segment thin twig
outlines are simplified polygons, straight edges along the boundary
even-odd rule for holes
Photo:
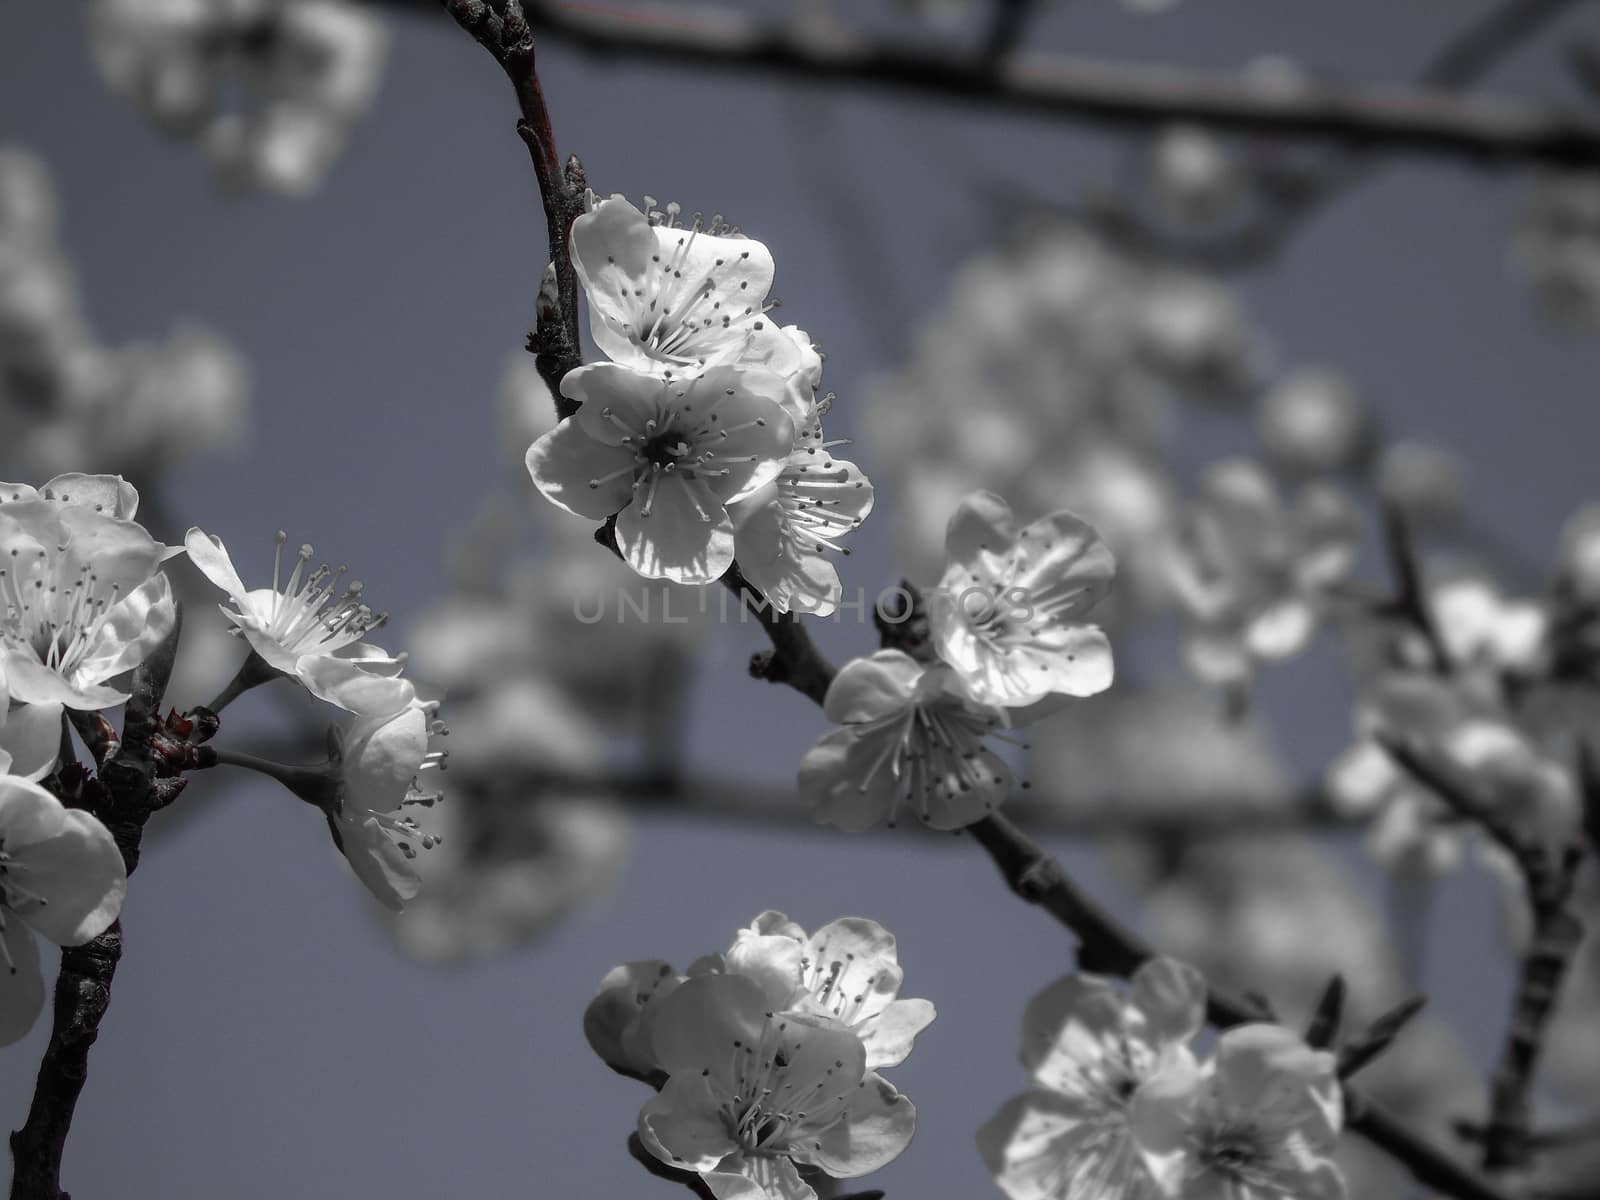
[[[26,1123],[9,1138],[14,1162],[11,1200],[70,1200],[60,1186],[61,1162],[75,1107],[87,1077],[88,1056],[109,1003],[111,985],[123,948],[120,920],[85,945],[63,948],[54,994],[52,1032],[40,1066]],[[125,711],[120,746],[100,770],[92,811],[112,832],[129,876],[138,867],[144,823],[154,810],[155,767],[152,742],[160,720],[162,702],[175,659],[182,623],[180,609],[170,634],[135,673],[131,697]]]
[[[579,159],[571,155],[563,166],[535,64],[535,40],[518,0],[442,0],[448,13],[493,55],[511,81],[521,114],[516,130],[528,148],[543,204],[553,288],[540,288],[534,329],[529,334],[527,348],[535,355],[539,374],[553,396],[559,419],[573,414],[579,405],[561,394],[560,383],[568,371],[581,364],[582,355],[579,337],[576,275],[570,256],[568,240],[573,220],[583,212],[588,186]]]
[[[1600,163],[1600,120],[1550,103],[1504,97],[1459,97],[1437,87],[1352,86],[1310,81],[1291,89],[1258,85],[1247,78],[1164,66],[1105,62],[1041,52],[1015,54],[995,70],[968,52],[908,48],[843,36],[819,45],[731,6],[718,9],[661,4],[632,7],[530,0],[523,8],[532,31],[601,56],[692,68],[701,73],[777,75],[816,85],[841,85],[951,100],[999,111],[1063,117],[1119,128],[1155,128],[1182,119],[1230,132],[1492,163],[1579,167]],[[474,14],[504,7],[481,0],[444,0],[470,30],[479,27]],[[419,9],[422,0],[379,0],[399,9]]]

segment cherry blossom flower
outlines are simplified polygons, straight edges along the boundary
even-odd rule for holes
[[[1477,669],[1527,676],[1537,673],[1546,654],[1550,620],[1542,606],[1532,601],[1506,599],[1492,580],[1477,574],[1464,574],[1435,582],[1428,590],[1428,600],[1443,647],[1450,660],[1447,665],[1462,672]]]
[[[0,483],[0,621],[0,651],[13,701],[91,710],[115,706],[129,697],[109,682],[138,665],[169,634],[175,619],[171,589],[159,566],[171,552],[132,519],[137,509],[138,493],[119,477],[69,474],[56,477],[39,490],[22,484]]]
[[[1268,460],[1289,471],[1311,475],[1351,468],[1371,452],[1377,431],[1372,407],[1339,372],[1326,368],[1308,367],[1290,372],[1262,395],[1256,409],[1256,428]]]
[[[1342,1200],[1346,1193],[1344,1178],[1333,1157],[1342,1124],[1342,1095],[1334,1055],[1309,1048],[1295,1033],[1276,1025],[1256,1024],[1229,1029],[1220,1036],[1215,1057],[1203,1067],[1174,1065],[1140,1087],[1133,1100],[1130,1123],[1133,1139],[1162,1196],[1171,1198],[1228,1197],[1232,1200]]]
[[[714,218],[712,231],[672,224],[676,208],[669,205],[668,220],[656,223],[620,196],[612,196],[572,222],[571,245],[573,263],[588,300],[591,329],[596,345],[615,362],[649,372],[680,374],[719,365],[762,366],[784,378],[803,367],[801,344],[767,317],[767,298],[775,273],[772,255],[763,243],[740,236],[728,236]]]
[[[691,378],[665,379],[607,362],[574,369],[562,381],[562,393],[581,402],[580,411],[534,442],[525,460],[535,483],[547,499],[574,514],[597,520],[616,515],[616,544],[631,567],[645,577],[701,585],[716,580],[734,560],[734,522],[725,507],[778,477],[794,442],[794,424],[782,405],[787,394],[784,379],[768,370],[720,365]]]
[[[312,789],[303,797],[325,809],[334,841],[360,880],[379,901],[395,912],[418,893],[422,881],[413,863],[420,850],[432,850],[438,839],[406,811],[432,808],[443,795],[424,786],[425,773],[443,767],[444,751],[429,748],[433,736],[444,733],[444,725],[433,718],[438,703],[413,699],[399,710],[379,715],[359,715],[330,733],[333,776],[327,782],[332,785]]]
[[[1077,621],[1110,588],[1115,560],[1093,529],[1068,512],[1055,512],[1019,530],[1008,504],[990,492],[977,492],[964,500],[950,521],[947,537],[947,568],[938,586],[926,595],[931,632],[940,656],[957,670],[967,691],[981,703],[1021,707],[1053,693],[1083,697],[1109,688],[1113,672],[1110,644],[1100,628]]]
[[[755,979],[766,990],[772,1008],[828,1016],[853,1030],[866,1046],[866,1068],[873,1070],[900,1064],[909,1055],[916,1035],[935,1019],[934,1006],[927,1000],[897,998],[904,973],[898,962],[895,936],[877,922],[848,916],[828,923],[811,935],[780,912],[766,911],[739,933],[723,957],[725,970]]]
[[[403,708],[413,697],[412,685],[397,676],[404,662],[361,639],[385,622],[388,614],[375,614],[364,601],[360,582],[342,583],[346,568],[310,567],[314,552],[310,545],[301,545],[287,579],[282,578],[285,533],[276,534],[271,588],[246,589],[221,539],[192,527],[184,540],[191,561],[233,604],[221,608],[236,632],[272,671],[296,679],[316,697],[350,711],[382,715]]]
[[[983,744],[983,738],[1009,722],[1006,710],[970,700],[953,670],[946,665],[924,666],[899,650],[884,650],[846,664],[829,687],[823,706],[828,718],[843,727],[825,735],[802,759],[798,776],[801,794],[813,805],[817,820],[855,832],[894,821],[900,809],[907,804],[926,825],[950,831],[973,823],[998,807],[1012,786],[1010,769]]]
[[[1215,465],[1205,477],[1191,514],[1187,535],[1174,549],[1169,573],[1173,594],[1188,623],[1186,654],[1193,671],[1208,682],[1232,685],[1247,681],[1259,661],[1280,660],[1299,652],[1314,634],[1328,588],[1346,575],[1356,558],[1357,534],[1354,512],[1344,495],[1326,484],[1307,485],[1293,508],[1286,507],[1266,473],[1251,461],[1231,460]]]
[[[1134,973],[1125,995],[1109,979],[1087,974],[1070,975],[1050,985],[1031,1000],[1024,1015],[1022,1061],[1033,1077],[1034,1089],[1009,1101],[978,1133],[979,1148],[1002,1190],[1013,1200],[1153,1200],[1156,1189],[1136,1151],[1129,1127],[1130,1104],[1140,1087],[1163,1070],[1194,1064],[1187,1045],[1204,1023],[1205,985],[1197,971],[1172,959],[1158,957]]]
[[[893,1086],[865,1066],[865,1045],[847,1026],[822,1015],[771,1010],[766,993],[752,980],[740,975],[709,975],[689,979],[653,1005],[649,1034],[655,1055],[667,1078],[662,1090],[641,1109],[638,1132],[643,1145],[665,1164],[696,1173],[719,1200],[814,1200],[816,1194],[796,1168],[809,1167],[835,1178],[855,1178],[884,1166],[905,1148],[914,1132],[916,1109]]]
[[[112,835],[98,819],[84,811],[68,808],[38,784],[12,775],[0,775],[0,1047],[16,1042],[28,1031],[43,1004],[44,990],[38,952],[29,930],[63,947],[83,944],[106,930],[119,915],[126,890],[125,865]]]
[[[807,612],[822,616],[835,612],[843,590],[836,568],[823,555],[830,550],[848,554],[839,539],[861,525],[874,506],[873,486],[855,464],[828,453],[843,441],[825,441],[819,420],[802,435],[775,480],[729,507],[736,527],[735,544],[741,571],[778,612]]]

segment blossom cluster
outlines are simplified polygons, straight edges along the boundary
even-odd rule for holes
[[[576,413],[533,443],[527,453],[527,469],[546,498],[578,516],[611,522],[619,555],[641,576],[700,586],[718,580],[735,561],[776,611],[828,614],[837,606],[842,586],[827,554],[871,512],[873,490],[857,466],[834,455],[821,423],[832,400],[818,397],[823,362],[805,332],[770,319],[774,259],[767,247],[714,219],[680,226],[675,205],[647,214],[615,195],[597,202],[573,223],[569,252],[587,299],[592,337],[610,360],[575,368],[560,381],[563,396],[580,404]]]
[[[1011,789],[1011,770],[983,741],[1048,714],[1070,697],[1089,697],[1110,687],[1113,671],[1110,643],[1101,629],[1081,619],[1111,586],[1115,560],[1093,529],[1068,512],[1055,512],[1020,528],[1007,504],[992,493],[978,492],[963,501],[948,525],[946,570],[925,597],[934,659],[926,662],[892,647],[843,667],[827,690],[823,710],[840,728],[826,735],[802,760],[798,785],[821,821],[853,831],[893,822],[904,806],[933,829],[958,830],[992,813]]]
[[[33,931],[60,945],[80,945],[103,933],[118,916],[127,887],[123,856],[111,832],[94,815],[66,807],[38,782],[56,771],[68,711],[91,713],[118,706],[130,697],[118,682],[171,633],[175,617],[172,595],[161,565],[171,552],[136,522],[138,492],[118,477],[68,474],[40,486],[0,482],[0,855],[0,1045],[17,1041],[31,1026],[42,1004],[43,986]]]
[[[1344,1178],[1332,1156],[1343,1123],[1342,1096],[1333,1054],[1313,1049],[1284,1026],[1262,1023],[1225,1029],[1208,1060],[1198,1060],[1191,1045],[1205,1020],[1205,986],[1197,971],[1173,959],[1157,958],[1139,967],[1125,993],[1107,979],[1081,973],[1062,978],[1034,997],[1024,1015],[1022,1057],[1034,1089],[1008,1102],[978,1134],[979,1146],[999,1185],[1011,1200],[1181,1200],[1207,1196],[1276,1200],[1340,1200],[1346,1194]]]
[[[925,1000],[899,998],[902,977],[895,937],[878,923],[860,918],[840,918],[810,934],[780,912],[767,911],[738,933],[726,951],[699,958],[682,974],[660,960],[627,963],[608,973],[584,1015],[585,1034],[598,1055],[617,1071],[649,1083],[659,1091],[639,1113],[638,1136],[645,1149],[666,1165],[695,1174],[721,1200],[816,1200],[810,1178],[852,1179],[884,1166],[910,1144],[917,1111],[879,1072],[905,1061],[917,1034],[934,1019],[934,1007]]]
[[[102,342],[91,325],[59,235],[57,202],[45,164],[21,149],[0,147],[0,433],[0,462],[38,472],[118,471],[147,480],[194,455],[233,444],[241,433],[248,402],[248,383],[241,357],[228,342],[197,324],[181,323],[163,339],[112,346]]]
[[[346,581],[347,567],[314,566],[314,547],[303,543],[286,565],[284,532],[276,533],[270,587],[248,588],[219,538],[192,527],[183,542],[190,561],[228,598],[221,611],[250,652],[239,674],[240,687],[282,677],[293,680],[309,694],[348,715],[328,732],[330,759],[324,772],[284,774],[285,783],[324,811],[335,843],[367,889],[384,905],[398,911],[421,887],[415,864],[419,850],[432,850],[438,839],[412,813],[432,808],[442,795],[422,782],[427,773],[443,766],[444,752],[431,745],[446,730],[435,717],[438,702],[400,674],[406,660],[364,640],[388,618],[369,608],[360,581]]]
[[[300,195],[313,191],[339,156],[355,125],[374,100],[381,78],[388,38],[379,18],[344,0],[232,0],[224,4],[168,0],[95,0],[88,13],[90,49],[104,83],[133,103],[163,132],[199,144],[224,182]],[[242,101],[236,109],[228,105],[234,95]]]

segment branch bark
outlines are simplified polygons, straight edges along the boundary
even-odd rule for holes
[[[1486,163],[1579,167],[1600,164],[1600,122],[1576,109],[1506,97],[1460,97],[1443,86],[1352,85],[1312,82],[1290,89],[1263,87],[1234,75],[1132,63],[1111,63],[1045,52],[1012,54],[1001,64],[970,52],[916,49],[844,35],[821,46],[795,38],[782,28],[731,8],[692,10],[671,4],[625,7],[530,0],[523,7],[527,29],[598,56],[692,68],[701,74],[769,74],[813,85],[835,85],[916,95],[1011,113],[1062,117],[1116,128],[1147,128],[1185,119],[1227,132]],[[505,8],[501,0],[444,0],[454,16],[476,34],[477,13]],[[419,9],[421,0],[379,0],[397,8]]]
[[[40,1068],[25,1125],[10,1136],[14,1167],[10,1200],[71,1200],[60,1186],[61,1163],[76,1104],[87,1077],[88,1057],[109,1004],[111,984],[123,951],[120,920],[86,945],[64,948],[53,998],[53,1028]],[[125,711],[121,745],[99,771],[101,789],[90,809],[112,832],[130,877],[138,865],[144,824],[155,808],[155,767],[152,742],[181,633],[181,608],[170,635],[135,673],[132,695]]]

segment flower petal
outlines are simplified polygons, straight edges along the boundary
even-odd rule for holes
[[[0,1047],[12,1045],[23,1038],[31,1028],[43,1006],[44,986],[37,947],[27,926],[16,920],[8,920],[0,935],[4,945],[0,958]],[[11,966],[7,970],[4,964],[9,957]]]
[[[840,670],[829,687],[824,702],[824,714],[834,723],[844,725],[875,721],[906,709],[926,668],[903,652],[896,650],[881,650],[868,657],[852,660]]]
[[[931,1001],[916,998],[894,999],[874,1016],[859,1023],[856,1028],[866,1050],[866,1066],[871,1070],[897,1065],[907,1058],[912,1048],[915,1037],[935,1019],[936,1011]]]
[[[688,584],[708,584],[718,579],[734,561],[733,521],[721,504],[699,481],[687,479],[676,473],[661,472],[657,480],[647,483],[633,502],[620,512],[616,525],[617,544],[628,564],[642,577]]]
[[[0,774],[8,773],[32,781],[39,781],[55,767],[61,743],[63,707],[58,704],[30,704],[14,707],[0,726],[0,749],[9,761],[0,764]]]
[[[221,539],[193,526],[185,536],[184,545],[190,560],[211,583],[239,603],[243,603],[247,591]]]
[[[0,777],[0,839],[16,866],[18,882],[26,887],[26,895],[0,888],[11,911],[44,936],[61,945],[81,945],[105,930],[118,917],[126,891],[126,875],[122,856],[111,833],[99,820],[82,810],[68,809],[41,786],[14,776]]]
[[[915,1130],[917,1108],[885,1079],[872,1072],[850,1094],[844,1115],[793,1151],[794,1159],[819,1167],[834,1178],[854,1178],[879,1169],[897,1157],[909,1145]]]
[[[574,417],[563,421],[532,444],[524,459],[533,481],[545,498],[574,515],[599,521],[621,510],[633,495],[633,451],[624,446],[604,444],[592,438]]]
[[[720,1099],[708,1079],[698,1074],[680,1073],[672,1076],[657,1095],[645,1104],[639,1113],[638,1128],[641,1142],[658,1158],[674,1167],[699,1172],[713,1170],[724,1159],[738,1150],[738,1144],[729,1131],[720,1107]]]
[[[797,790],[812,808],[816,821],[855,833],[893,821],[901,792],[900,782],[886,766],[870,769],[882,759],[886,740],[899,737],[894,731],[863,732],[850,726],[826,734],[801,760]]]
[[[1146,1030],[1156,1043],[1186,1043],[1196,1035],[1204,1024],[1206,1004],[1206,987],[1204,977],[1193,967],[1168,957],[1157,957],[1143,964],[1131,978],[1131,999],[1145,1017]]]

